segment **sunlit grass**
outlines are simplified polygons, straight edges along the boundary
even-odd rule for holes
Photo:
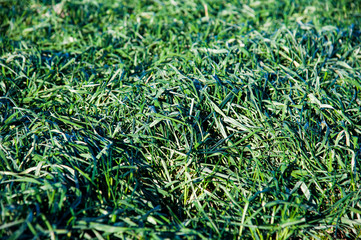
[[[360,3],[356,1],[187,1],[45,1],[0,0],[0,239],[94,239],[146,239],[150,238],[193,239],[356,239],[361,236],[360,174],[361,132],[361,60]]]

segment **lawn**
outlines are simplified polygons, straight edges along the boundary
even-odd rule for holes
[[[260,0],[195,0],[168,0],[126,1],[104,0],[0,0],[0,239],[294,239],[355,239],[361,236],[361,0]]]

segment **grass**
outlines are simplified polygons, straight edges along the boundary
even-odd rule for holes
[[[0,239],[166,239],[355,239],[361,237],[360,170],[361,146],[361,3],[349,0],[331,1],[286,0],[280,1],[189,1],[126,1],[98,0],[58,1],[36,0],[28,1],[0,0]]]

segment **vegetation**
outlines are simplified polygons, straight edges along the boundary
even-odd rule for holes
[[[352,0],[307,0],[227,1],[159,0],[137,1],[94,0],[61,1],[37,0],[28,1],[0,0],[0,239],[117,239],[221,239],[355,239],[361,237],[361,184],[360,175],[361,139],[361,2]]]

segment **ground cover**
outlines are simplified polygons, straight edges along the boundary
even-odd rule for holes
[[[285,1],[193,1],[189,0],[141,1],[83,0],[73,1],[28,1],[0,0],[0,239],[13,239],[130,239],[229,239],[355,239],[361,236],[360,171],[361,143],[361,31],[361,3],[357,1],[311,1],[305,0]]]

